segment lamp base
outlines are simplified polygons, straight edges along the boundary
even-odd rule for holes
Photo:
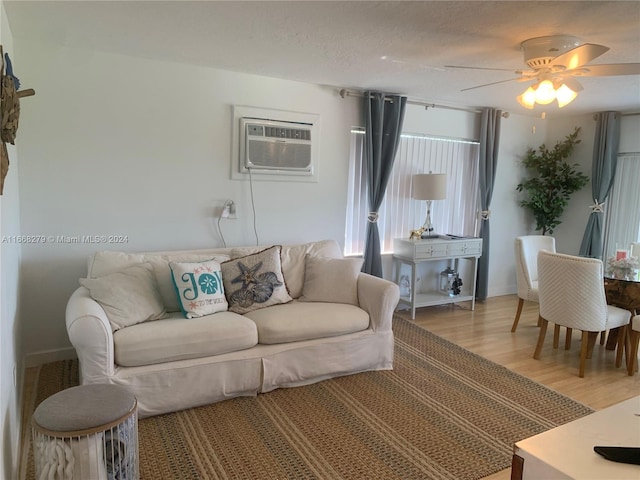
[[[421,235],[421,239],[429,239],[440,238],[440,235],[438,234],[425,232]]]

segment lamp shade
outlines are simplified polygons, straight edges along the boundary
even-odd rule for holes
[[[412,198],[420,200],[442,200],[446,199],[446,174],[438,174],[430,173],[428,174],[417,174],[412,176]]]

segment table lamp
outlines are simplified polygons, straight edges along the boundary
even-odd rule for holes
[[[412,176],[412,198],[419,200],[427,200],[427,212],[425,222],[421,229],[422,231],[421,238],[437,238],[440,236],[434,233],[434,228],[431,219],[431,205],[433,200],[442,200],[446,199],[446,174],[434,173],[425,174],[417,174]]]

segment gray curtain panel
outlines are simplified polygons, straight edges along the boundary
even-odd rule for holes
[[[490,108],[483,108],[481,115],[481,120],[479,166],[479,180],[481,211],[480,236],[483,240],[482,253],[478,263],[476,290],[476,298],[482,300],[487,299],[489,271],[490,222],[490,208],[497,166],[502,110]]]
[[[592,189],[593,203],[592,208],[581,244],[579,252],[580,256],[596,258],[601,258],[603,253],[603,220],[604,210],[603,205],[614,183],[619,145],[621,115],[617,112],[601,112],[596,115],[597,124],[595,133],[592,166]]]
[[[378,277],[382,277],[381,247],[377,223],[378,211],[384,197],[387,184],[394,162],[402,128],[406,101],[406,97],[375,92],[365,92],[365,160],[364,165],[367,182],[369,210],[362,271]]]

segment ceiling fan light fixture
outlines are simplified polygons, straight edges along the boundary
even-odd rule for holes
[[[521,105],[528,109],[533,109],[536,103],[543,105],[549,104],[557,100],[559,108],[561,108],[572,102],[577,96],[577,92],[568,86],[560,79],[553,81],[546,79],[530,86],[520,95],[516,99]]]
[[[556,97],[556,93],[553,84],[550,80],[542,80],[539,85],[535,91],[535,101],[540,104],[548,104],[554,101]]]
[[[565,106],[574,100],[577,96],[577,92],[574,91],[565,84],[563,83],[556,91],[556,98],[558,103],[559,109]]]
[[[533,109],[535,104],[535,91],[530,85],[526,91],[517,97],[517,101],[524,107],[529,109]]]

